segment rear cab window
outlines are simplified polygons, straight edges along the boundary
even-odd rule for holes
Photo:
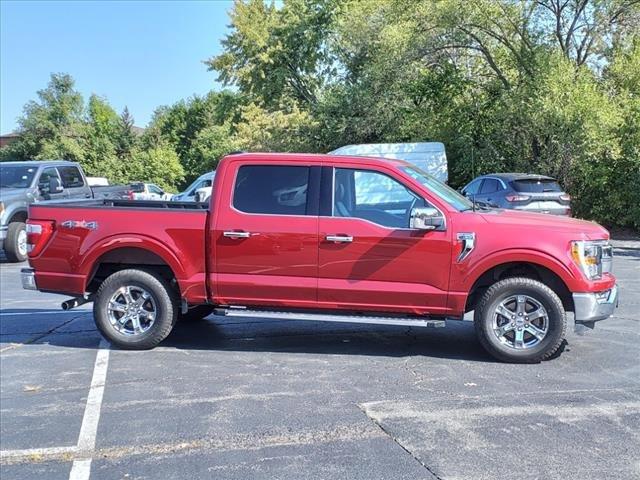
[[[238,170],[234,186],[232,206],[240,212],[254,214],[277,215],[308,215],[308,191],[310,172],[310,166],[278,165],[242,165]]]
[[[550,192],[561,192],[562,189],[556,180],[550,179],[534,179],[520,179],[512,181],[511,183],[514,189],[519,192],[539,193]]]

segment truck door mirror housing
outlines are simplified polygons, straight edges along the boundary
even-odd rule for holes
[[[444,228],[445,224],[445,219],[442,213],[438,210],[432,207],[416,207],[411,210],[410,221],[410,228],[420,230],[440,230]]]
[[[55,177],[51,177],[49,180],[49,190],[48,194],[54,194],[61,193],[64,189],[59,178]]]

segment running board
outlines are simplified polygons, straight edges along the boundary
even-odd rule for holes
[[[424,327],[433,327],[431,328],[445,327],[445,321],[420,318],[410,319],[412,318],[375,316],[345,315],[325,313],[285,312],[262,310],[252,310],[241,307],[228,307],[226,308],[217,308],[214,312],[218,315],[233,317],[258,318],[265,319],[294,320],[331,322],[373,324]]]

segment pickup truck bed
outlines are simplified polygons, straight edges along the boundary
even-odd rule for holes
[[[406,162],[371,158],[299,154],[241,154],[224,157],[218,167],[209,204],[175,202],[111,200],[31,205],[28,225],[31,268],[22,275],[25,288],[73,295],[76,299],[66,307],[93,300],[97,327],[113,343],[124,348],[152,348],[167,336],[176,321],[204,317],[216,310],[236,316],[346,321],[424,326],[442,325],[444,319],[461,319],[465,312],[474,310],[479,341],[498,359],[517,362],[539,361],[552,355],[561,345],[566,326],[566,311],[574,311],[576,322],[591,325],[610,316],[618,301],[607,231],[598,225],[574,219],[504,210],[476,210],[468,200]]]

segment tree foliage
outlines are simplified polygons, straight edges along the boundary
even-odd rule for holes
[[[350,143],[421,141],[443,141],[447,147],[451,185],[459,187],[475,176],[492,171],[523,171],[554,175],[573,196],[575,214],[611,225],[640,228],[639,200],[640,164],[638,132],[638,56],[640,2],[629,0],[354,0],[334,3],[317,0],[284,0],[280,8],[257,0],[236,1],[232,14],[231,31],[223,43],[223,53],[207,62],[225,84],[235,85],[248,104],[236,129],[248,148],[329,150]],[[304,90],[295,87],[301,80]]]
[[[184,171],[174,150],[165,141],[146,149],[133,130],[133,119],[127,109],[119,116],[104,98],[92,94],[85,106],[82,96],[74,87],[74,80],[68,74],[53,74],[47,87],[38,92],[38,101],[31,101],[25,106],[23,115],[18,122],[19,140],[0,150],[0,159],[4,161],[15,160],[32,160],[63,159],[80,162],[88,176],[106,176],[111,182],[153,181],[173,190],[183,180]]]
[[[214,168],[222,155],[237,149],[269,151],[329,151],[348,143],[441,141],[447,146],[450,185],[459,188],[475,176],[493,171],[525,171],[555,176],[572,196],[575,214],[613,226],[640,228],[640,3],[636,0],[339,0],[235,0],[222,52],[204,62],[230,90],[217,91],[158,108],[143,136],[134,134],[132,118],[126,109],[119,117],[104,99],[92,95],[86,107],[68,75],[54,74],[48,87],[38,93],[38,100],[28,104],[19,125],[21,140],[0,151],[0,158],[65,158],[81,161],[89,172],[120,180],[156,179],[165,186],[176,186]]]

